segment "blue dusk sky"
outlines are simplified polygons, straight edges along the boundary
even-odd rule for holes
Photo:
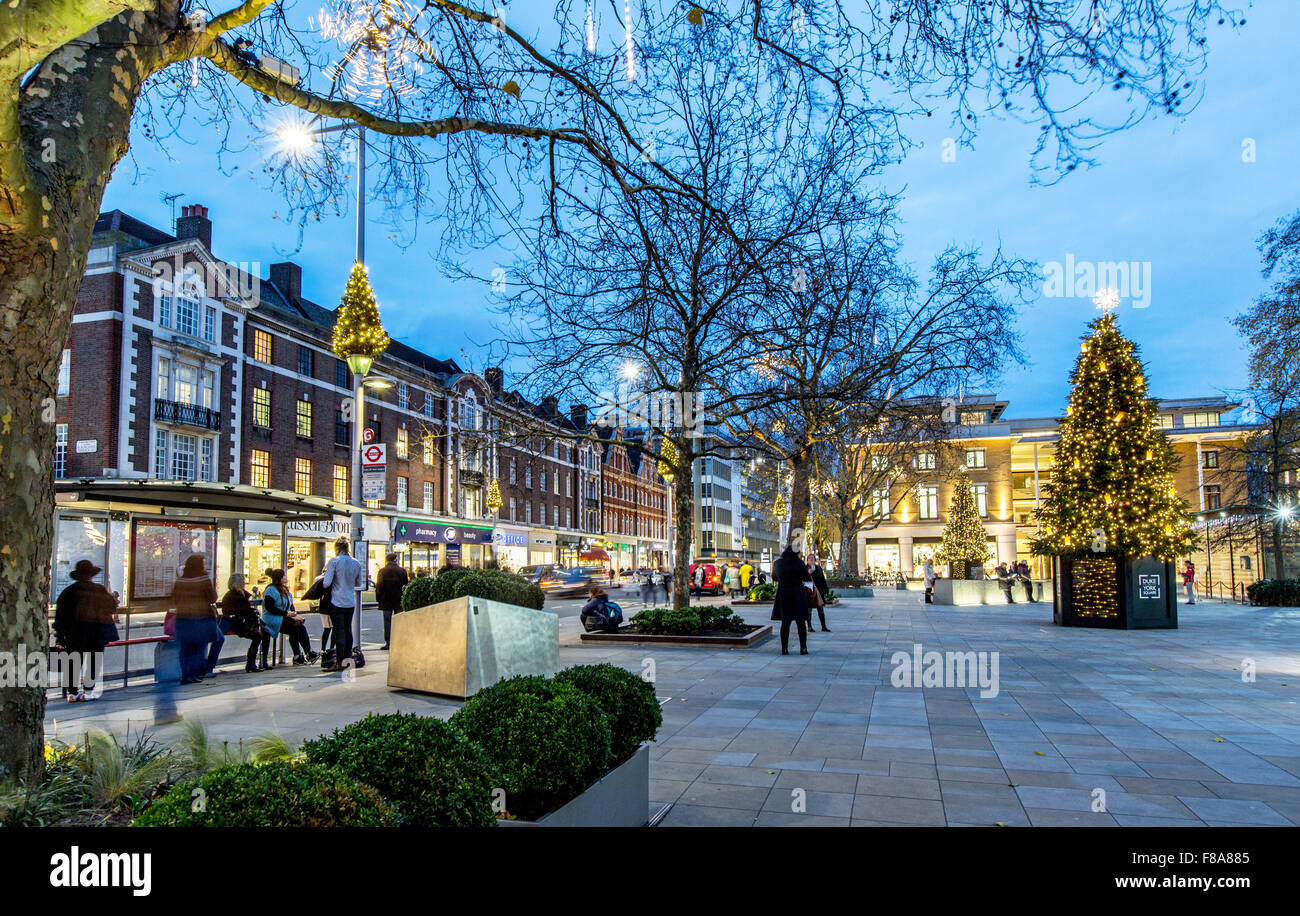
[[[1300,207],[1300,170],[1297,165],[1300,95],[1293,58],[1295,35],[1300,33],[1300,3],[1259,4],[1247,10],[1247,25],[1236,31],[1212,27],[1203,99],[1182,119],[1158,118],[1105,138],[1095,153],[1097,167],[1076,171],[1052,186],[1035,186],[1029,158],[1037,130],[1014,121],[983,118],[972,149],[958,147],[954,161],[944,161],[944,140],[954,132],[945,117],[911,124],[910,134],[923,144],[882,177],[886,188],[900,194],[904,255],[923,276],[934,253],[951,243],[976,244],[1047,265],[1138,262],[1138,276],[1150,277],[1142,308],[1128,296],[1119,303],[1120,327],[1138,342],[1148,366],[1152,395],[1169,398],[1212,395],[1244,385],[1246,352],[1229,321],[1266,287],[1255,245],[1260,232]],[[269,263],[292,259],[304,267],[304,295],[326,306],[336,306],[353,259],[355,215],[349,199],[341,216],[308,223],[299,249],[296,226],[285,221],[286,205],[259,182],[260,151],[217,154],[215,132],[192,121],[163,150],[134,130],[132,153],[117,167],[101,209],[120,209],[159,228],[170,229],[171,208],[160,195],[180,194],[176,204],[204,203],[214,222],[214,253],[228,261]],[[384,213],[370,205],[366,258],[386,325],[395,339],[476,370],[484,367],[480,346],[495,337],[487,287],[444,277],[438,265],[438,227],[421,226],[413,244],[400,246]],[[1062,412],[1080,334],[1097,311],[1090,298],[1041,295],[1022,309],[1017,325],[1029,363],[1008,368],[996,388],[1010,402],[1009,417],[1051,416]],[[471,255],[470,265],[487,274],[495,260],[491,252]],[[1243,142],[1253,147],[1253,161],[1243,161]]]

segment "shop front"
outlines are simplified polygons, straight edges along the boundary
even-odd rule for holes
[[[469,525],[458,522],[393,518],[392,523],[392,541],[401,561],[411,569],[427,568],[431,574],[443,566],[481,568],[492,555],[493,527]]]
[[[556,539],[553,532],[532,530],[528,535],[528,565],[534,566],[554,564],[558,562]]]
[[[581,559],[585,546],[580,536],[558,534],[554,536],[559,565],[569,568],[585,565]]]
[[[501,568],[516,570],[529,564],[529,536],[527,530],[498,525],[493,531],[492,540],[494,558]]]

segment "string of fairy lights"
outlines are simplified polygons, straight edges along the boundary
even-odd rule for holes
[[[382,326],[376,301],[365,266],[356,261],[350,273],[340,307],[336,311],[331,348],[340,357],[345,359],[351,355],[360,355],[374,358],[388,348],[391,339]]]

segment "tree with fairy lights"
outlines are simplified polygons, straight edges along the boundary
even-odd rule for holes
[[[974,497],[970,480],[964,468],[960,468],[953,478],[953,484],[948,516],[940,548],[936,553],[936,559],[951,565],[953,578],[969,578],[968,567],[975,567],[981,569],[989,554],[987,547],[987,536]]]
[[[486,500],[486,504],[489,510],[493,512],[499,511],[503,504],[499,482],[494,479],[490,482]]]
[[[1038,516],[1042,531],[1034,544],[1036,552],[1055,556],[1071,572],[1063,586],[1087,626],[1169,626],[1177,623],[1143,623],[1127,620],[1126,597],[1132,592],[1172,607],[1172,560],[1188,554],[1196,542],[1188,505],[1178,497],[1174,480],[1178,459],[1160,427],[1156,402],[1148,395],[1147,380],[1135,345],[1119,331],[1113,309],[1117,301],[1112,293],[1097,297],[1104,314],[1090,324],[1091,334],[1084,339],[1071,379],[1072,390],[1065,418],[1061,422],[1052,480]],[[1131,567],[1148,557],[1141,583]]]
[[[331,347],[337,355],[344,359],[354,355],[362,355],[373,359],[388,347],[390,339],[381,324],[377,305],[364,264],[356,262],[350,274],[340,306],[337,311]]]

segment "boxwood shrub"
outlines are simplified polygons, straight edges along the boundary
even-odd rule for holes
[[[537,676],[520,676],[499,682],[476,693],[452,718],[450,723],[480,745],[496,765],[505,791],[508,814],[533,820],[560,807],[581,793],[609,769],[612,734],[607,715],[591,697],[569,683]]]
[[[608,717],[612,735],[611,749],[614,765],[622,763],[644,742],[653,740],[663,720],[661,708],[651,683],[619,666],[603,663],[568,668],[556,675],[555,680],[570,684],[582,691],[597,703]]]
[[[409,581],[403,588],[400,604],[402,612],[427,606],[435,602],[433,597],[435,590],[435,579],[431,577],[419,577]]]
[[[457,567],[442,570],[436,577],[411,580],[403,590],[401,606],[403,611],[414,609],[464,596],[479,597],[541,610],[546,596],[541,588],[528,582],[524,577],[498,569],[476,569]]]
[[[774,583],[763,583],[751,589],[748,596],[749,600],[754,601],[763,601],[774,600],[776,594],[777,588]]]
[[[347,776],[376,789],[395,810],[402,826],[439,827],[472,827],[493,826],[496,821],[490,793],[499,783],[492,763],[483,750],[443,720],[411,714],[371,715],[303,745],[303,752],[309,762],[337,769]]]
[[[1256,605],[1293,607],[1300,606],[1300,579],[1264,579],[1247,586],[1246,591],[1251,604]]]
[[[346,826],[394,826],[396,815],[375,789],[361,784],[336,771],[309,763],[281,761],[263,765],[243,764],[218,767],[196,780],[176,785],[133,820],[133,826],[323,827]]]
[[[698,633],[701,627],[699,610],[693,608],[681,609],[649,609],[639,612],[631,618],[630,622],[639,632],[651,635],[689,635]]]

